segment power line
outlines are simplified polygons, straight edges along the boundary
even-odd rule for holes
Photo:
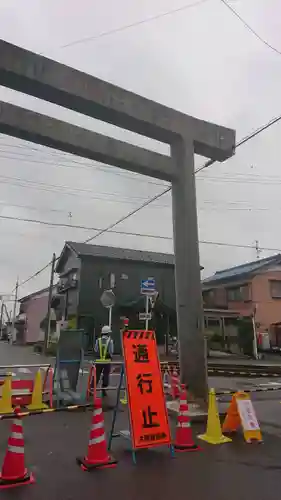
[[[223,247],[239,248],[248,249],[252,249],[256,250],[256,246],[255,245],[251,245],[235,244],[223,242],[217,242],[202,240],[198,242],[202,244],[213,245]],[[259,250],[264,251],[277,252],[281,252],[281,249],[279,248],[263,247],[259,246]]]
[[[256,249],[255,245],[236,244],[224,242],[219,242],[203,240],[199,240],[199,243],[202,244],[224,247],[239,248],[248,249]],[[136,236],[168,240],[172,241],[173,239],[172,237],[157,235],[138,233],[121,231],[111,230],[106,231],[118,234]],[[19,284],[19,286],[22,286],[30,281],[36,277],[48,268],[52,264],[52,260],[50,262]],[[263,247],[259,247],[259,251],[264,251],[281,252],[281,248]],[[77,228],[94,230],[98,231],[98,228],[87,228],[82,226]],[[99,230],[99,234],[92,238],[93,239],[103,233],[106,230]],[[78,226],[73,226],[65,224],[64,226],[68,227],[72,227],[76,228]],[[56,257],[56,261],[58,261],[60,257]],[[10,218],[8,217],[4,217],[0,216],[0,218]],[[11,292],[12,294],[15,290],[15,287]],[[86,243],[91,240],[86,240],[85,243]],[[53,225],[58,225],[54,223]]]
[[[160,193],[152,198],[151,198],[137,208],[130,212],[128,214],[106,228],[101,230],[95,235],[92,237],[87,239],[84,243],[87,243],[95,239],[101,235],[115,228],[119,224],[138,212],[170,191],[171,191],[171,186]],[[236,145],[236,149],[250,140],[274,124],[281,120],[281,116],[273,119],[264,125],[260,127],[250,134],[240,140]],[[216,162],[212,160],[209,160],[201,167],[196,170],[195,174],[207,168]],[[45,270],[51,263],[50,261],[46,266],[30,277],[25,280],[24,284],[32,279]],[[280,251],[276,249],[271,249],[261,248],[261,250],[276,251]],[[253,248],[249,246],[245,246],[245,248]],[[224,246],[224,244],[220,244],[220,246]],[[18,286],[22,286],[21,282]]]
[[[165,187],[165,182],[156,182],[145,177],[137,174],[129,175],[124,174],[121,172],[115,172],[112,167],[104,168],[98,164],[88,165],[71,159],[76,165],[68,164],[60,164],[56,162],[51,163],[38,159],[30,160],[28,159],[34,155],[28,155],[26,160],[23,153],[12,153],[13,154],[18,154],[24,156],[19,158],[22,161],[31,162],[37,165],[40,163],[56,167],[68,168],[69,167],[76,169],[74,170],[85,169],[92,172],[95,170],[104,172],[110,174],[120,176],[137,182],[141,182]],[[232,173],[231,176],[218,176],[214,177],[208,176],[197,177],[198,180],[222,180],[226,179],[228,181],[232,180],[232,177],[239,178],[246,182],[259,182],[256,178],[261,178],[264,185],[264,181],[269,182],[276,183],[276,180],[281,182],[281,176],[266,176],[256,173]],[[18,160],[18,158],[13,157],[3,156],[4,159]],[[11,179],[22,180],[24,183],[25,179],[15,178],[9,178]],[[59,187],[73,189],[69,186],[59,186]],[[36,152],[40,152],[38,149],[30,148]],[[30,182],[34,183],[34,181],[26,180],[26,182]],[[15,147],[13,145],[7,144],[7,146]],[[1,148],[0,150],[0,159],[1,157]],[[17,147],[23,147],[22,145]],[[0,145],[2,145],[1,141]]]
[[[159,235],[155,235],[138,233],[118,231],[106,229],[103,229],[96,235],[90,239],[87,240],[83,243],[86,243],[103,233],[108,231],[109,232],[126,235],[155,238],[159,239],[163,239],[172,241],[174,239],[171,237],[167,237]],[[217,246],[222,247],[240,248],[247,249],[256,249],[256,246],[254,245],[236,244],[224,242],[219,242],[204,240],[199,240],[199,243],[202,244]],[[49,267],[52,263],[52,260],[42,268],[30,276],[25,280],[18,285],[22,286],[30,281],[36,277]],[[281,248],[263,247],[258,246],[260,251],[281,252]],[[11,293],[12,293],[16,290],[14,288]],[[55,260],[58,261],[59,257]],[[68,226],[71,227],[71,225]]]
[[[91,194],[93,190],[89,189],[78,188],[57,184],[55,185],[23,178],[0,175],[1,184],[6,184],[27,189],[34,189],[42,191],[76,197],[81,197],[89,199],[100,200],[107,202],[111,202],[125,204],[132,204],[137,203],[139,200],[148,199],[140,196],[130,196],[122,195],[122,193],[116,193],[104,192],[98,193],[100,196],[97,195],[85,196],[87,194]],[[155,207],[159,207],[163,208],[163,205],[155,205]]]
[[[0,219],[7,220],[18,221],[43,225],[50,227],[78,229],[82,230],[95,231],[99,232],[104,231],[104,229],[69,223],[60,223],[48,221],[44,221],[37,219],[32,219],[23,217],[7,216],[0,215]],[[160,240],[172,241],[173,237],[154,234],[117,230],[112,229],[107,231],[110,233],[122,235],[127,236],[142,237]],[[234,246],[236,245],[225,243],[226,244],[221,243],[221,245],[230,246]],[[243,211],[252,210],[251,208],[244,208]],[[251,246],[245,246],[245,248],[256,248]],[[220,245],[220,243],[212,242],[213,244]],[[204,241],[198,241],[201,243],[207,243]],[[222,208],[217,207],[220,212]],[[238,245],[239,248],[244,246]],[[233,209],[234,211],[237,209]]]
[[[22,286],[27,283],[31,280],[38,276],[40,274],[45,270],[51,265],[52,261],[50,261],[50,262],[33,274],[23,281],[18,284],[18,287]],[[12,293],[14,292],[16,288],[15,287],[12,291]]]
[[[264,175],[263,173],[252,171],[248,172],[244,171],[243,172],[239,171],[234,171],[236,172],[230,172],[230,174],[217,175],[215,177],[207,175],[201,176],[197,176],[197,180],[201,180],[210,178],[219,178],[224,179],[228,178],[252,180],[257,180],[262,179],[260,180],[277,181],[275,180],[279,181],[281,180],[281,176],[275,175]]]
[[[236,244],[223,242],[219,242],[204,240],[200,240],[199,243],[209,245],[223,247],[239,248],[248,249],[256,249],[256,246],[254,245]],[[116,233],[120,234],[146,237],[159,238],[173,241],[172,237],[157,236],[148,234],[133,233],[129,233],[120,231],[108,231]],[[18,285],[22,286],[36,277],[49,267],[52,263],[52,260],[42,268],[35,273],[30,276],[25,280]],[[259,247],[259,251],[281,252],[281,248],[263,247]],[[11,292],[12,294],[15,290],[15,287]],[[57,256],[56,261],[60,260]]]
[[[135,174],[128,174],[121,172],[115,172],[111,166],[106,167],[99,164],[98,163],[88,164],[78,161],[74,159],[68,159],[62,155],[62,159],[58,154],[58,161],[51,161],[56,158],[52,156],[51,152],[49,153],[52,158],[34,159],[34,155],[29,155],[25,150],[22,154],[16,151],[11,151],[0,150],[0,153],[6,153],[4,154],[0,154],[0,158],[8,160],[18,160],[29,163],[38,165],[39,164],[44,164],[53,167],[81,169],[84,169],[90,171],[99,171],[107,173],[112,175],[117,176],[139,182],[144,182],[148,184],[163,186],[166,185],[162,182],[159,182],[148,179],[143,179],[141,175]],[[39,153],[41,152],[37,149],[33,148],[29,149]],[[8,146],[17,147],[13,145],[6,145]],[[4,144],[0,143],[1,147]],[[29,148],[24,148],[28,151]],[[23,146],[17,146],[23,148]],[[48,154],[47,152],[42,154]],[[16,156],[10,156],[12,155],[18,155]],[[68,163],[64,162],[68,161]]]
[[[94,227],[90,227],[82,225],[77,225],[70,223],[60,223],[48,221],[44,221],[37,219],[32,219],[23,217],[7,216],[0,215],[0,219],[18,221],[26,222],[31,223],[53,227],[66,228],[86,230],[99,232],[104,230],[103,229]],[[107,232],[123,235],[146,237],[153,238],[157,239],[172,240],[172,238],[159,235],[145,234],[133,232],[120,231],[116,230],[111,230]]]
[[[128,213],[128,214],[106,228],[105,229],[101,229],[97,234],[92,237],[88,238],[84,243],[87,243],[91,241],[101,235],[113,229],[120,223],[126,220],[146,206],[165,194],[166,193],[162,192],[161,193],[148,200],[139,207]],[[23,282],[18,285],[21,286],[37,276],[47,268],[51,265],[52,261],[50,261],[46,266],[29,277]],[[170,191],[170,188],[167,188],[166,192]],[[58,258],[58,256],[56,260],[57,262]]]
[[[272,119],[264,125],[261,126],[240,140],[236,145],[236,149],[239,147],[243,145],[258,135],[262,132],[269,128],[276,123],[281,120],[281,115]],[[195,174],[196,174],[207,168],[217,162],[215,161],[217,160],[209,160],[200,167],[195,170]]]
[[[233,15],[237,17],[240,21],[254,36],[266,46],[273,51],[279,55],[281,55],[281,51],[280,51],[275,47],[268,42],[257,33],[242,17],[239,13],[228,4],[226,0],[221,0],[222,3],[231,11]]]
[[[153,202],[161,197],[172,189],[172,185],[160,193],[152,198],[148,200],[138,208],[134,210],[114,223],[110,225],[106,228],[93,237],[88,239],[85,243],[89,242],[113,228],[117,226],[117,225],[130,217]],[[281,120],[281,116],[273,119],[264,125],[260,127],[254,131],[250,134],[240,140],[236,146],[236,149],[247,142],[252,139],[265,130],[274,124]],[[201,171],[216,162],[212,160],[211,163],[208,161],[200,168],[195,171],[195,174],[200,171]]]
[[[251,133],[242,138],[236,145],[236,149],[249,141],[272,126],[277,123],[281,120],[281,115],[272,119],[264,125],[260,126]],[[209,160],[200,167],[195,170],[195,174],[201,172],[215,163],[216,163],[216,160]],[[22,182],[35,182],[17,178],[11,178],[5,177],[8,179],[18,180]],[[151,183],[164,186],[162,183],[157,183],[151,180]],[[50,185],[46,185],[49,187],[55,188],[58,186]],[[134,179],[134,176],[127,176],[131,179]],[[59,188],[64,188],[68,186],[59,186]],[[35,160],[35,164],[39,162]],[[57,166],[56,162],[53,166]],[[136,180],[140,180],[137,177]],[[25,161],[30,161],[29,159]],[[165,190],[163,194],[167,191]],[[43,183],[39,183],[42,185]],[[18,158],[13,158],[16,159]]]
[[[0,201],[0,205],[4,206],[5,207],[10,207],[23,208],[27,210],[33,210],[39,212],[47,212],[62,213],[67,214],[67,210],[58,209],[46,207],[36,207],[32,205],[25,205],[8,202],[4,201]]]
[[[83,38],[81,38],[60,46],[61,49],[67,48],[76,45],[91,42],[104,37],[114,34],[119,33],[132,28],[169,16],[182,12],[190,8],[196,7],[201,5],[205,3],[210,0],[200,0],[191,4],[187,4],[183,6],[176,9],[170,10],[160,14],[125,25],[103,32],[99,34]]]
[[[171,190],[171,187],[168,187],[168,188],[160,193],[149,199],[140,206],[137,208],[133,210],[126,215],[122,217],[122,218],[111,224],[106,228],[101,230],[97,234],[92,237],[88,238],[84,243],[87,243],[95,239],[101,235],[111,230],[118,225],[137,213],[141,210],[167,193]]]
[[[234,172],[226,175],[217,175],[213,176],[211,175],[197,176],[197,180],[204,180],[213,179],[224,180],[226,179],[242,181],[256,181],[260,182],[261,181],[276,182],[281,181],[281,176],[273,175],[264,175],[260,173],[251,173]]]
[[[54,185],[15,177],[1,176],[5,183],[19,187],[37,189],[49,192],[59,192],[66,195],[73,196],[80,196],[80,191],[85,197],[84,193],[91,192],[90,190],[71,188],[70,186]],[[260,127],[250,134],[245,137],[240,141],[238,143],[236,147],[238,147],[245,143],[280,120],[281,116],[271,119],[267,124]],[[118,202],[123,203],[132,203],[128,198],[121,199],[120,194],[112,193],[101,193],[101,195],[108,197],[118,196]],[[201,180],[205,180],[209,179],[215,181],[220,179],[224,182],[240,182],[240,180],[232,179],[228,177],[227,178],[209,177],[198,178]],[[214,163],[214,160],[209,160],[201,167],[194,172],[198,173],[205,169]],[[104,198],[97,196],[91,196],[92,199],[104,199]],[[168,205],[159,205],[159,207],[168,207]],[[252,183],[259,183],[255,180],[251,180]],[[16,181],[16,183],[7,182],[12,180]],[[142,197],[134,197],[136,200]],[[242,182],[249,182],[248,179]],[[104,201],[109,201],[107,197]],[[21,184],[23,183],[30,184],[28,185]],[[53,166],[57,166],[56,162]],[[130,179],[134,179],[134,177],[130,177]],[[66,190],[70,188],[70,192]],[[157,204],[154,208],[158,208]],[[249,207],[249,211],[253,208]],[[164,185],[159,183],[158,183],[160,185]]]
[[[247,203],[247,201],[223,203],[217,204],[212,201],[203,201],[202,203],[208,205],[205,207],[199,206],[197,211],[215,211],[221,213],[222,209],[224,214],[226,212],[254,212],[259,211],[263,212],[280,211],[281,207],[264,207],[240,206],[241,203]],[[26,222],[49,227],[54,227],[78,229],[91,231],[101,231],[101,228],[91,227],[79,224],[47,221],[39,219],[24,217],[4,215],[0,215],[0,219],[6,220]],[[6,202],[0,202],[3,206],[21,207],[30,210],[51,212],[62,213],[72,219],[73,213],[67,210],[49,209],[42,209],[26,205],[7,204]],[[108,231],[118,234],[125,234],[133,236],[146,236],[157,239],[161,238],[166,239],[166,237],[150,235],[146,235],[141,233],[118,231]],[[170,205],[163,205],[167,209]],[[26,235],[21,232],[22,237]]]
[[[210,176],[200,179],[201,180],[213,182],[236,184],[255,184],[265,186],[271,186],[276,185],[276,186],[280,185],[281,181],[281,178],[274,180],[275,179],[270,180],[266,179],[257,179],[241,178],[229,177],[231,178],[217,176],[211,177],[213,176]]]

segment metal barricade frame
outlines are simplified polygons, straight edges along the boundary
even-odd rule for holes
[[[4,384],[7,377],[8,376],[15,373],[13,372],[18,369],[24,369],[37,368],[35,375],[31,372],[32,379],[28,378],[13,380],[12,376],[12,392],[11,397],[13,406],[27,406],[31,401],[35,384],[35,378],[38,370],[44,371],[44,377],[42,377],[42,400],[44,396],[49,395],[49,399],[50,409],[53,405],[53,366],[49,363],[35,363],[33,364],[26,364],[4,365],[0,365],[0,372],[7,369],[6,373],[0,373],[0,389]],[[49,378],[49,386],[47,391],[48,376]]]
[[[106,360],[105,364],[100,361],[94,360],[92,360],[87,362],[90,364],[89,376],[88,377],[86,397],[86,401],[90,401],[89,400],[92,395],[95,399],[97,395],[97,392],[102,390],[102,387],[97,387],[96,378],[96,364],[104,364],[116,366],[120,366],[121,370],[120,371],[120,378],[122,374],[123,361],[111,361]],[[106,391],[118,391],[120,384],[119,384],[115,386],[110,386],[106,387]],[[119,390],[126,390],[126,385],[122,385]],[[92,383],[92,379],[94,379],[93,384],[93,391],[91,388]]]

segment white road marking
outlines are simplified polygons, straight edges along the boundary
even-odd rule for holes
[[[280,386],[281,384],[281,382],[266,382],[268,383],[263,383],[257,384],[260,386]]]

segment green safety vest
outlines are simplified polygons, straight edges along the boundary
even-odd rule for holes
[[[109,337],[104,345],[102,342],[102,338],[99,338],[98,341],[99,351],[100,359],[96,359],[96,362],[110,362],[111,360],[107,356],[108,347],[110,343],[111,339]]]

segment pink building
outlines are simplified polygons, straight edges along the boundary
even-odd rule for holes
[[[202,284],[203,292],[204,307],[224,308],[237,311],[242,316],[250,316],[254,315],[257,333],[263,333],[268,332],[273,345],[281,345],[281,253],[277,255],[238,266],[217,272],[212,276],[204,280]]]
[[[46,318],[48,307],[48,302],[49,288],[45,288],[22,298],[19,300],[20,306],[19,314],[16,321],[17,337],[16,342],[22,344],[31,344],[44,340],[44,331],[40,327],[41,322]]]

